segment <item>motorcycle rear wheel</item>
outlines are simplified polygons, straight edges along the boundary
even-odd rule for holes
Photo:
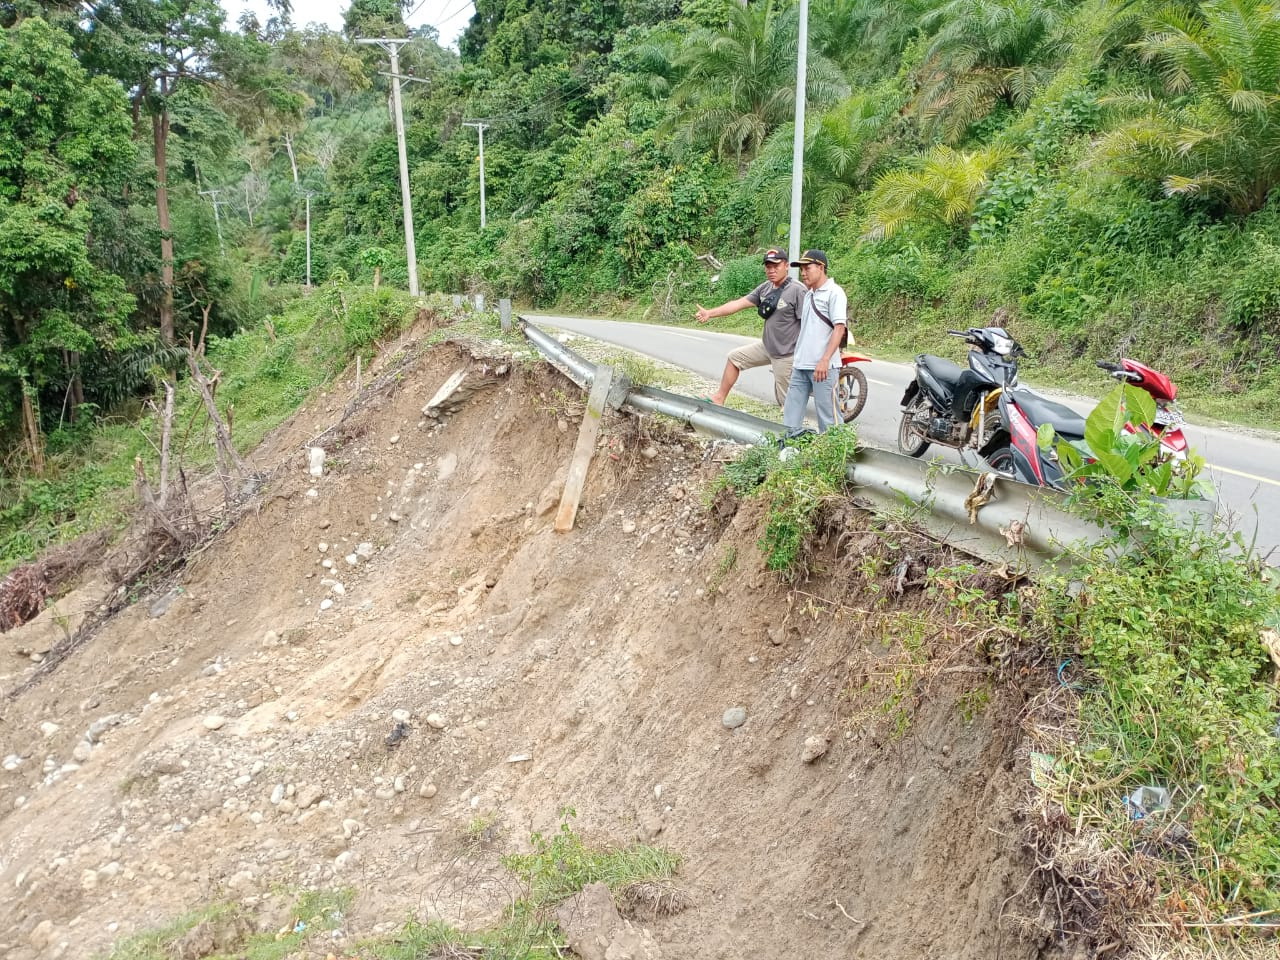
[[[836,388],[836,399],[837,413],[846,424],[858,417],[866,403],[868,386],[865,374],[855,366],[845,366],[839,370]]]
[[[897,443],[900,452],[911,457],[920,458],[932,443],[914,427],[914,418],[917,412],[928,408],[928,399],[918,395],[903,411],[898,433]]]
[[[1012,447],[1004,446],[996,449],[986,459],[989,466],[996,474],[1009,479],[1016,479]]]

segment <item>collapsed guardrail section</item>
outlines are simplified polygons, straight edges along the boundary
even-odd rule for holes
[[[958,465],[924,461],[874,447],[860,446],[847,466],[848,478],[855,488],[854,498],[878,511],[915,506],[915,519],[934,536],[969,554],[992,562],[1036,566],[1061,555],[1063,544],[1098,541],[1105,531],[1067,509],[1061,492],[1033,486]],[[688,424],[700,432],[747,445],[770,442],[786,431],[782,424],[649,386],[635,387],[623,378],[614,378],[609,388],[607,406],[639,413],[660,414]],[[523,317],[518,317],[522,333],[545,358],[586,391],[597,381],[599,368]],[[1190,512],[1211,519],[1214,504],[1205,504],[1203,510]]]

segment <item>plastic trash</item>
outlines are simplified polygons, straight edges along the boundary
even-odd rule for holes
[[[1131,819],[1137,820],[1169,808],[1170,794],[1165,788],[1151,785],[1144,785],[1137,788],[1125,798],[1125,804]]]

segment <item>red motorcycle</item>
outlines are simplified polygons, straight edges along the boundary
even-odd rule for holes
[[[995,472],[1028,483],[1061,488],[1064,480],[1063,469],[1053,448],[1040,448],[1038,441],[1038,429],[1044,422],[1053,425],[1057,436],[1070,441],[1084,441],[1086,419],[1065,406],[1021,388],[1010,388],[998,397],[1003,428],[982,452]],[[1132,434],[1143,431],[1160,439],[1163,456],[1176,461],[1186,461],[1189,446],[1182,430],[1184,419],[1175,401],[1177,388],[1167,376],[1136,361],[1124,359],[1119,363],[1101,362],[1095,364],[1120,382],[1130,384],[1149,393],[1156,402],[1157,412],[1152,424],[1125,423],[1124,430]]]
[[[1124,429],[1131,434],[1141,430],[1159,438],[1165,455],[1173,460],[1186,460],[1188,444],[1182,430],[1185,420],[1176,403],[1177,387],[1168,376],[1137,361],[1122,358],[1119,364],[1106,361],[1097,362],[1097,367],[1108,372],[1111,377],[1122,383],[1127,383],[1139,388],[1151,395],[1156,404],[1157,410],[1153,424],[1140,424],[1126,423]]]
[[[866,376],[855,364],[871,362],[871,358],[851,353],[843,353],[841,359],[841,366],[837,376],[835,402],[837,415],[846,423],[853,421],[862,411],[866,403],[868,384]]]

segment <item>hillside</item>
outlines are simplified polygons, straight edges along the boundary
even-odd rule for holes
[[[565,807],[574,809],[573,828],[594,842],[618,846],[638,837],[679,854],[677,882],[689,909],[642,922],[666,957],[787,956],[798,941],[816,955],[989,957],[1040,956],[1047,934],[998,922],[1002,912],[1028,910],[1027,861],[1012,814],[1022,791],[1014,690],[1001,687],[977,714],[956,699],[972,687],[971,654],[959,645],[931,682],[904,740],[870,719],[851,726],[850,685],[894,651],[894,622],[941,615],[918,595],[870,619],[857,612],[867,588],[838,565],[795,592],[762,569],[756,508],[706,514],[698,491],[715,468],[700,445],[657,426],[611,421],[575,532],[556,536],[546,506],[573,445],[573,405],[546,372],[515,372],[435,427],[423,424],[420,408],[461,359],[451,345],[424,354],[342,420],[344,383],[268,437],[253,462],[276,473],[257,506],[170,582],[158,584],[50,671],[14,656],[57,628],[57,613],[93,604],[94,583],[4,639],[6,704],[0,751],[22,762],[0,776],[0,877],[3,953],[11,958],[86,957],[215,902],[239,903],[254,926],[272,931],[291,925],[299,891],[352,889],[355,900],[334,934],[306,939],[297,956],[352,952],[361,939],[399,930],[407,915],[476,931],[496,922],[521,889],[497,857],[529,848],[529,834],[555,835]],[[306,474],[303,443],[326,434],[332,467],[318,482]],[[803,762],[808,737],[830,741],[824,757]],[[747,721],[729,730],[721,714],[740,705]]]

